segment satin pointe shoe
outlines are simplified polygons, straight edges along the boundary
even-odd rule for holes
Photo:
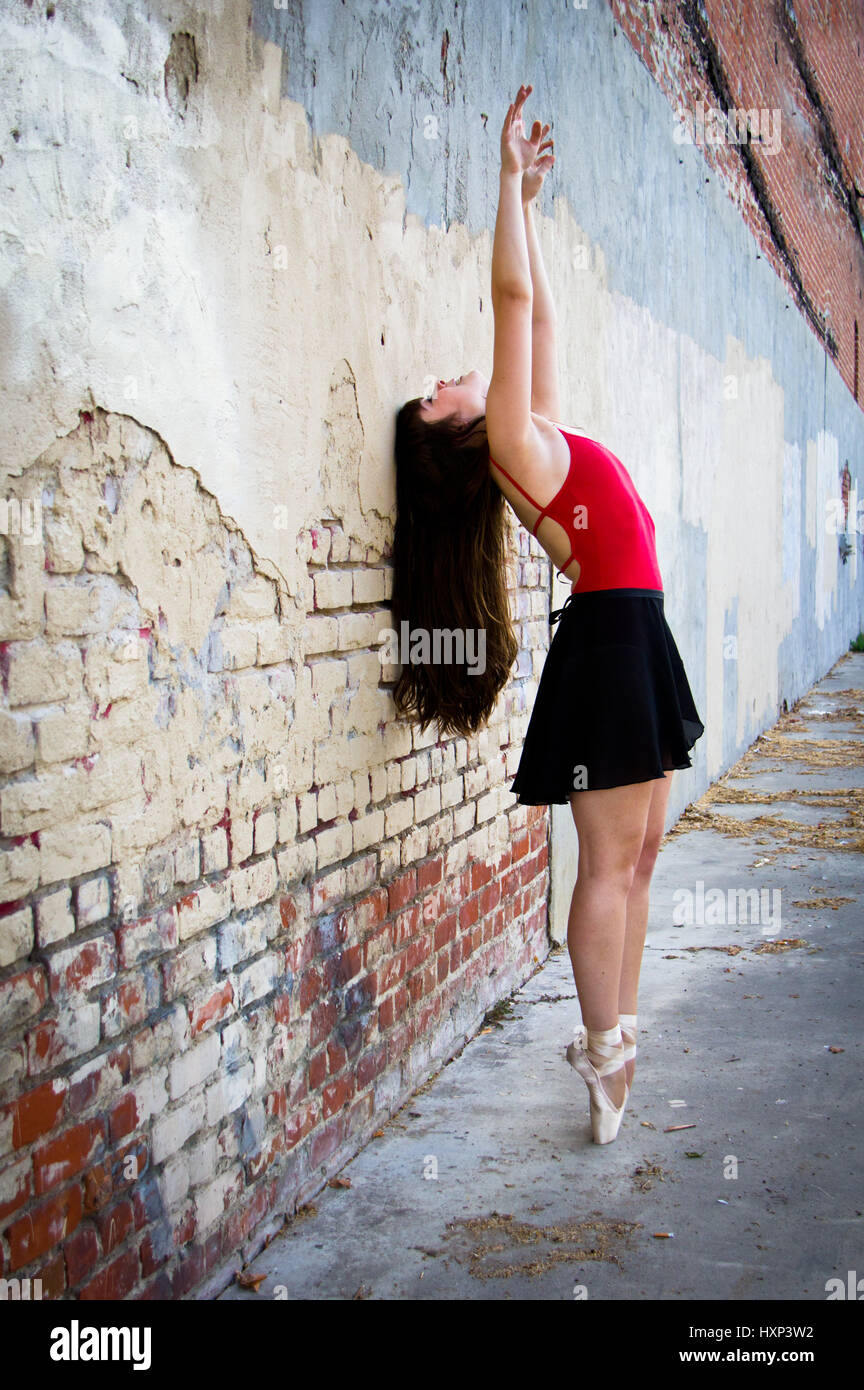
[[[592,1030],[581,1028],[565,1053],[566,1059],[585,1080],[589,1090],[591,1122],[594,1142],[600,1144],[612,1142],[616,1138],[629,1094],[629,1087],[625,1086],[624,1097],[619,1107],[615,1106],[603,1086],[603,1077],[618,1071],[635,1055],[635,1044],[624,1044],[621,1028],[619,1024],[609,1030]]]
[[[633,1046],[633,1057],[637,1056],[636,1036],[637,1014],[619,1014],[619,1021],[623,1040],[625,1044]],[[632,1071],[628,1079],[628,1086],[632,1088]]]

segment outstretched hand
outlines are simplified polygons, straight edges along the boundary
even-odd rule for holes
[[[551,168],[555,158],[554,154],[543,152],[550,151],[554,146],[554,141],[544,139],[551,127],[547,123],[541,130],[541,140],[537,154],[531,166],[523,172],[522,181],[522,202],[527,203],[534,199],[539,192],[546,175]]]
[[[501,162],[503,171],[509,173],[524,173],[531,170],[538,158],[543,132],[543,127],[538,119],[533,124],[530,137],[525,135],[522,117],[522,109],[533,87],[523,84],[520,88],[515,102],[510,105],[503,125],[501,139]],[[544,160],[549,159],[549,155],[543,155]]]

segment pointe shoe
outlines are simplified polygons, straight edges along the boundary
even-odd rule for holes
[[[624,1042],[628,1045],[632,1045],[633,1049],[633,1058],[637,1055],[636,1036],[637,1014],[619,1014],[619,1022]],[[628,1075],[628,1087],[632,1088],[633,1074],[631,1070]]]
[[[624,1098],[618,1108],[614,1105],[603,1087],[602,1078],[620,1070],[635,1053],[635,1044],[624,1044],[620,1024],[609,1030],[589,1030],[583,1027],[566,1050],[566,1059],[582,1076],[589,1088],[591,1121],[594,1142],[600,1144],[612,1142],[616,1138],[629,1094],[629,1087],[625,1086]],[[589,1054],[600,1060],[595,1062]]]

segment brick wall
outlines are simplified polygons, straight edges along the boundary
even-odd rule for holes
[[[191,471],[177,467],[158,437],[126,417],[94,411],[9,487],[19,502],[41,502],[41,527],[3,538],[7,588],[3,591],[0,984],[0,1274],[42,1279],[43,1296],[177,1298],[208,1281],[216,1288],[264,1237],[265,1223],[308,1199],[478,1026],[487,1008],[527,977],[546,953],[547,823],[545,808],[521,808],[509,792],[548,632],[548,560],[522,531],[509,567],[521,648],[518,667],[487,730],[477,737],[439,739],[393,718],[392,670],[380,664],[376,635],[391,624],[388,557],[348,541],[336,523],[302,534],[309,584],[294,600],[266,574]]]
[[[761,252],[788,287],[793,300],[827,349],[852,394],[862,403],[860,337],[864,330],[864,129],[861,66],[864,47],[864,9],[858,0],[781,0],[775,5],[763,0],[709,0],[680,4],[609,0],[615,20],[669,100],[674,113],[710,109],[779,112],[779,149],[770,154],[758,140],[712,143],[707,136],[698,142],[708,164],[734,199]]]

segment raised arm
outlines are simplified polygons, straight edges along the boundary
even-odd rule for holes
[[[542,127],[535,121],[531,139],[526,138],[522,127],[521,110],[532,88],[521,86],[515,102],[509,107],[502,131],[499,200],[492,253],[492,302],[494,318],[493,369],[486,400],[486,427],[491,457],[497,460],[514,462],[531,450],[534,433],[531,410],[533,287],[521,193],[523,173],[535,160]]]
[[[556,312],[545,268],[533,215],[532,205],[554,160],[552,140],[545,139],[550,128],[547,124],[543,129],[537,157],[531,167],[524,172],[521,191],[533,292],[531,410],[553,421],[560,422],[560,397],[557,355],[557,323]]]

